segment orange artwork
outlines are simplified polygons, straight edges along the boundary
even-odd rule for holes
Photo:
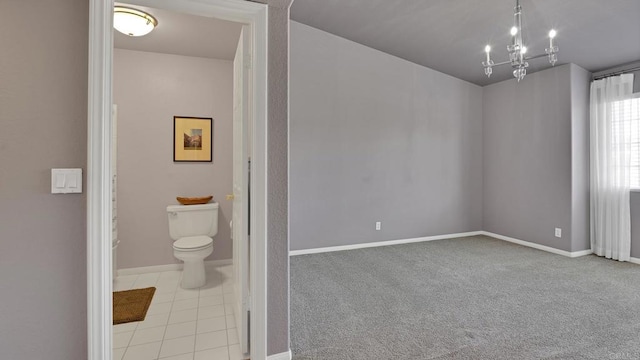
[[[213,118],[184,117],[174,116],[174,162],[212,162],[213,136]]]

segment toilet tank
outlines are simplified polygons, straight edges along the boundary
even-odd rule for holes
[[[216,236],[218,229],[218,212],[219,204],[214,202],[200,205],[171,205],[167,207],[169,229],[170,237],[175,240],[189,236],[194,236],[205,235],[211,237]]]

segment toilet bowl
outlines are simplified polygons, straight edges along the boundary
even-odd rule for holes
[[[201,205],[171,205],[167,207],[170,237],[174,240],[173,247],[174,256],[178,259],[184,262],[183,273],[181,287],[186,289],[202,287],[206,282],[206,275],[204,265],[204,259],[213,252],[213,241],[212,237],[217,234],[218,226],[218,203],[210,203]]]

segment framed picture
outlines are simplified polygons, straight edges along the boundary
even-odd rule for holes
[[[213,136],[213,118],[208,118],[174,116],[174,149],[173,154],[174,158],[174,162],[212,162]]]

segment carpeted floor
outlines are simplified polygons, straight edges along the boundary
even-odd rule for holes
[[[593,255],[572,259],[482,236],[448,240],[291,257],[291,344],[294,360],[323,359],[340,360],[433,359],[640,359],[640,265],[607,260]]]

